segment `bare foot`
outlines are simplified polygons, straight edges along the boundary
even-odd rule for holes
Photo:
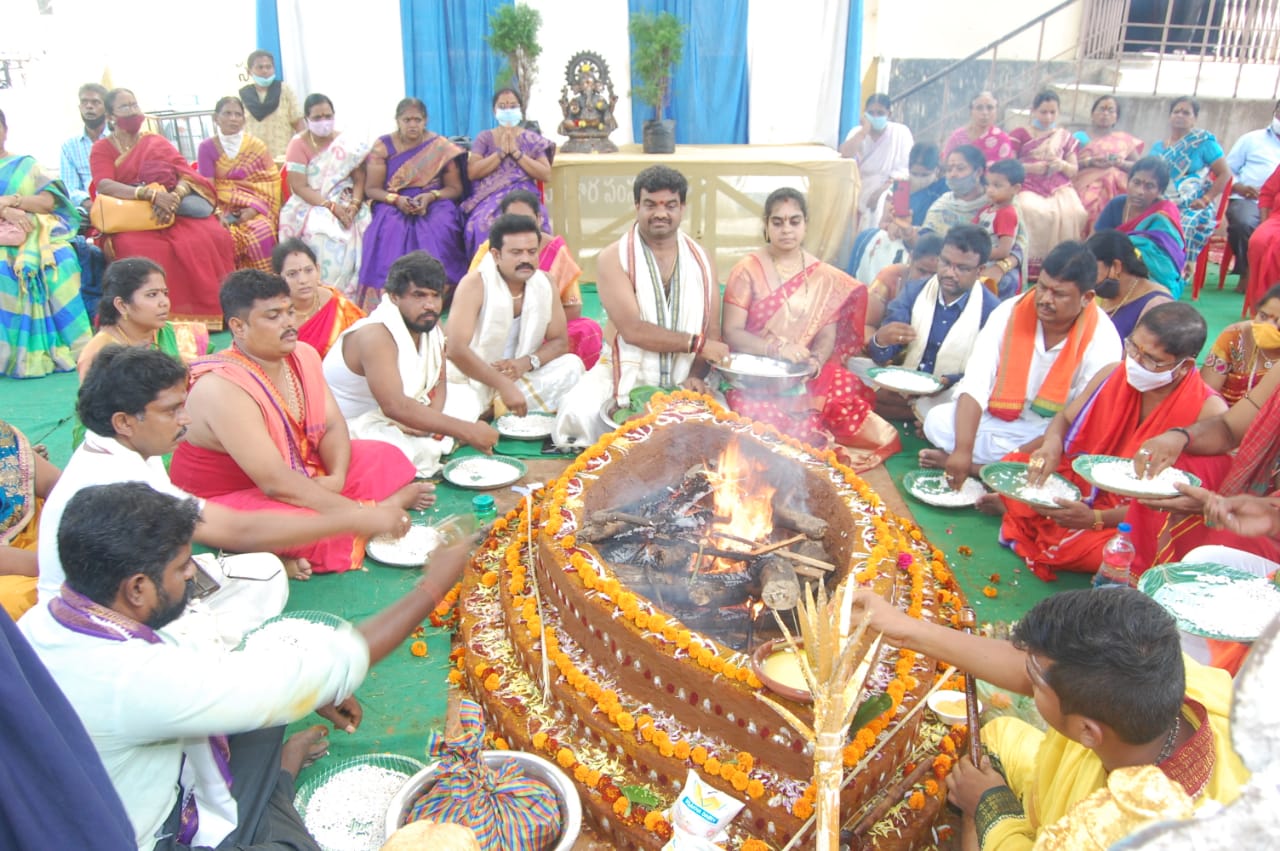
[[[985,493],[975,501],[975,508],[981,513],[993,516],[1002,516],[1005,512],[1005,505],[1001,497],[995,493]]]
[[[424,510],[433,505],[436,499],[433,483],[414,480],[391,495],[383,504],[395,506],[407,510]]]
[[[306,581],[310,579],[312,575],[312,567],[308,559],[300,558],[295,559],[287,558],[282,560],[288,577],[293,580]]]
[[[284,742],[281,758],[281,768],[295,777],[302,769],[311,765],[329,753],[328,729],[322,725],[315,725],[292,735]]]
[[[936,469],[944,467],[949,456],[946,452],[935,448],[921,449],[918,456],[919,467],[927,469]]]

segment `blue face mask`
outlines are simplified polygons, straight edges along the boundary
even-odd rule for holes
[[[1039,130],[1048,130],[1055,126],[1056,121],[1045,124],[1038,117],[1032,119],[1031,122],[1034,127]]]
[[[512,127],[518,124],[522,118],[520,108],[500,108],[495,111],[495,117],[499,125],[505,127]]]
[[[865,116],[872,130],[879,132],[885,129],[889,120],[888,115],[874,115],[866,114]]]
[[[274,74],[267,77],[263,77],[255,75],[250,75],[256,85],[265,88],[270,86],[276,79]]]

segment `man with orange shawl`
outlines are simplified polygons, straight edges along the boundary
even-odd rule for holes
[[[1012,548],[1041,580],[1053,581],[1058,569],[1093,573],[1100,566],[1102,549],[1129,511],[1127,498],[1094,488],[1071,469],[1072,460],[1083,455],[1133,456],[1145,439],[1223,413],[1228,406],[1202,380],[1194,362],[1205,341],[1208,327],[1199,312],[1188,304],[1166,303],[1144,313],[1127,344],[1125,362],[1113,369],[1104,369],[1068,407],[1054,417],[1039,448],[1032,454],[1012,453],[1003,460],[1030,462],[1029,482],[1038,486],[1055,471],[1075,483],[1085,496],[1083,500],[1059,500],[1061,508],[1042,510],[999,496],[1005,512],[1000,534],[1001,542]]]
[[[312,347],[298,344],[288,288],[281,278],[254,270],[242,270],[227,277],[219,296],[234,341],[231,348],[194,364],[187,410],[192,418],[187,440],[175,451],[170,471],[172,482],[188,492],[234,509],[303,512],[335,510],[376,502],[421,509],[434,501],[431,484],[414,484],[415,468],[396,447],[376,441],[351,441],[338,406],[324,381],[321,360]],[[277,552],[286,559],[297,559],[299,572],[341,572],[361,566],[366,538],[345,534]]]
[[[1122,359],[1122,345],[1113,325],[1095,301],[1097,260],[1081,242],[1070,241],[1059,244],[1045,257],[1042,274],[1035,287],[1021,297],[1005,301],[993,311],[978,336],[962,380],[956,386],[956,401],[930,409],[924,421],[925,436],[937,449],[922,449],[919,462],[925,467],[943,467],[952,486],[958,488],[984,464],[994,462],[1015,451],[1029,451],[1044,434],[1052,418],[1080,395],[1101,369]]]
[[[774,426],[800,441],[823,449],[837,442],[846,448],[855,469],[864,470],[875,466],[901,448],[897,430],[873,412],[875,393],[844,367],[845,359],[861,351],[867,301],[867,287],[843,272],[806,253],[802,247],[807,223],[807,205],[802,193],[785,186],[771,193],[764,204],[765,247],[741,260],[730,272],[723,303],[723,335],[731,350],[806,364],[811,371],[803,393],[730,390],[725,396],[731,410]]]

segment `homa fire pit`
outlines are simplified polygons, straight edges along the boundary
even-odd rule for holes
[[[779,849],[805,824],[812,810],[813,749],[779,712],[765,704],[747,649],[777,634],[768,603],[786,619],[805,585],[832,587],[847,579],[888,598],[917,617],[946,620],[962,602],[943,561],[915,527],[892,515],[854,472],[768,428],[727,412],[705,397],[680,393],[655,397],[649,411],[591,447],[539,496],[530,519],[517,510],[501,520],[463,578],[458,676],[489,714],[490,728],[510,746],[540,752],[562,765],[579,786],[588,818],[619,848],[660,848],[672,831],[665,813],[691,771],[747,804],[730,828],[730,849],[752,838]],[[909,713],[933,682],[933,660],[875,643],[865,693],[888,706],[845,748],[846,765],[857,768],[841,795],[842,811],[867,834],[885,794],[921,774],[904,777],[903,765],[932,761],[946,729]],[[921,808],[884,807],[900,836],[898,847],[910,848],[927,831],[942,800],[936,794]],[[813,723],[812,706],[781,701],[805,725]]]

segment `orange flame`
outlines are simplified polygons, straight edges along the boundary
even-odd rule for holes
[[[776,489],[766,481],[766,471],[763,464],[749,457],[741,448],[739,440],[735,435],[730,441],[720,456],[715,477],[714,505],[716,517],[729,519],[717,521],[713,529],[747,541],[761,542],[773,531],[772,500]],[[731,540],[724,545],[728,549],[747,549],[747,545]]]

